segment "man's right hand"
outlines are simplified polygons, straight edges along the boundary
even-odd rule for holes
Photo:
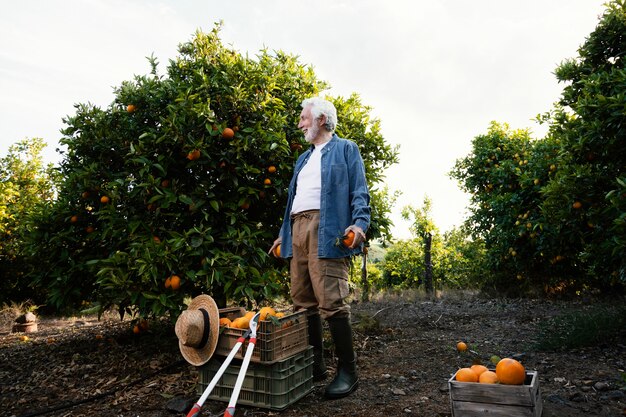
[[[275,248],[279,246],[281,244],[282,240],[280,237],[274,241],[272,246],[271,247],[268,252],[268,254],[272,255],[275,257],[276,257],[275,250]]]

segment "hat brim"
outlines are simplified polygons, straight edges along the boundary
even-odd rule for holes
[[[200,349],[183,345],[179,339],[179,348],[182,355],[187,362],[195,366],[201,366],[208,362],[215,351],[218,342],[219,334],[219,311],[214,299],[205,293],[194,298],[188,306],[188,310],[205,309],[209,316],[209,323],[210,331],[207,342],[204,347]]]

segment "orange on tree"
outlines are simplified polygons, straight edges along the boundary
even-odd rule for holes
[[[186,158],[189,160],[193,161],[199,159],[201,155],[201,153],[199,149],[194,149],[187,154]]]
[[[523,385],[526,375],[525,369],[523,365],[518,361],[514,359],[510,358],[502,358],[496,366],[496,374],[500,383],[510,385]]]
[[[135,111],[136,111],[136,106],[134,104],[131,104],[127,105],[127,112],[131,113]]]
[[[170,288],[171,286],[171,277],[167,277],[165,280],[164,284],[165,288]]]
[[[86,232],[89,233],[93,233],[95,229],[94,228],[93,226],[87,226],[85,229]]]
[[[582,208],[582,203],[579,201],[575,201],[572,205],[572,206],[574,209],[578,209]]]
[[[267,178],[265,178],[264,181],[264,185],[271,185],[272,183],[271,179]]]
[[[455,379],[460,382],[478,382],[478,375],[470,368],[462,368],[458,370],[456,374]]]
[[[134,334],[138,334],[142,331],[141,330],[138,324],[136,324],[134,325],[132,330]]]
[[[163,181],[162,179],[161,186],[164,188],[168,188],[170,184],[170,181],[168,179],[164,179]]]
[[[180,288],[181,280],[179,276],[175,274],[169,277],[170,281],[170,285],[172,290],[177,290]]]
[[[77,215],[73,215],[70,219],[71,224],[72,223],[76,223],[78,221],[78,217]]]
[[[499,381],[496,373],[488,370],[480,374],[478,383],[482,383],[491,384],[499,383]]]
[[[100,202],[103,204],[105,204],[109,203],[110,199],[108,196],[105,195],[100,198]]]
[[[277,169],[276,168],[276,167],[272,165],[267,168],[267,169],[269,173],[275,173]]]
[[[468,348],[466,343],[461,341],[459,341],[456,346],[457,350],[457,351],[461,352],[465,352]]]
[[[87,191],[84,191],[81,195],[83,199],[87,199],[90,195],[91,194]]]
[[[231,139],[233,138],[235,133],[233,129],[226,127],[222,132],[222,137],[226,139]]]

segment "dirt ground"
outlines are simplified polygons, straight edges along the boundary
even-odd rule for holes
[[[431,300],[385,297],[373,302],[352,304],[360,379],[359,389],[347,398],[331,401],[322,398],[324,384],[316,384],[311,393],[281,412],[241,405],[237,406],[236,416],[322,417],[327,416],[452,416],[447,380],[458,368],[471,365],[474,356],[487,362],[492,355],[517,357],[529,370],[537,370],[539,377],[544,417],[626,416],[626,379],[626,342],[623,334],[616,340],[608,340],[601,345],[562,352],[537,352],[530,348],[540,321],[563,312],[586,308],[582,303],[529,300],[491,300],[472,295],[458,296]],[[38,333],[28,334],[29,340],[21,340],[22,333],[10,333],[10,322],[0,329],[0,416],[137,416],[141,417],[180,416],[197,400],[198,371],[183,361],[170,323],[151,323],[149,330],[139,335],[133,335],[129,321],[121,322],[111,317],[100,321],[93,319],[57,320],[40,317]],[[202,416],[222,416],[226,403],[208,400],[202,411]],[[465,340],[476,354],[456,352],[457,340]],[[333,369],[332,352],[329,347],[326,364]]]

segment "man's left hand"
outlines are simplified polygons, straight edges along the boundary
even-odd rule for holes
[[[365,234],[361,228],[355,225],[352,225],[345,229],[345,230],[344,234],[347,235],[349,231],[350,231],[354,232],[355,237],[353,242],[351,246],[348,248],[353,249],[359,246],[364,242],[366,238]]]

